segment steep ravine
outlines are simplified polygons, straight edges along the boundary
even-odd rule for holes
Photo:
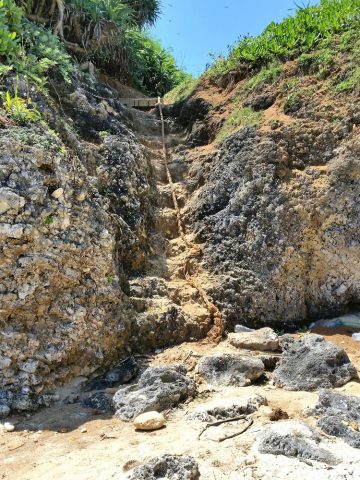
[[[82,77],[71,86],[54,83],[58,108],[35,91],[33,96],[52,130],[45,125],[11,126],[1,130],[0,189],[1,282],[0,402],[3,410],[31,410],[51,402],[53,390],[80,375],[89,377],[108,368],[130,352],[144,352],[206,337],[212,322],[198,291],[187,283],[182,270],[188,253],[179,233],[161,151],[161,127],[156,113],[142,113],[122,107],[115,92],[102,84],[88,84]],[[202,256],[189,264],[195,276],[222,313],[228,332],[236,323],[292,329],[314,317],[329,316],[357,307],[359,303],[359,188],[360,174],[359,119],[354,106],[350,106],[342,121],[333,125],[331,117],[318,126],[306,108],[299,122],[287,115],[287,123],[278,128],[248,127],[229,137],[222,145],[212,144],[231,93],[206,85],[191,98],[168,110],[167,137],[170,167],[187,236],[202,247]],[[273,115],[279,113],[280,104],[275,103]]]

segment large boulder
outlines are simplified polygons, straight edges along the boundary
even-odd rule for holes
[[[242,386],[249,385],[252,381],[256,380],[264,373],[265,369],[263,362],[258,359],[237,354],[216,354],[218,355],[207,356],[203,357],[198,364],[198,373],[210,383],[216,385],[231,386],[229,385]]]
[[[264,351],[277,351],[279,348],[279,340],[278,336],[274,331],[274,330],[268,327],[267,327],[251,332],[232,333],[228,335],[229,343],[237,348],[244,349]]]
[[[312,413],[319,417],[318,426],[327,434],[341,438],[353,447],[360,448],[360,398],[355,396],[347,395],[324,390],[319,393],[319,400]]]
[[[260,433],[259,438],[258,451],[263,454],[282,455],[289,457],[322,462],[329,464],[336,464],[337,460],[333,454],[327,450],[319,446],[321,439],[315,431],[304,423],[291,421],[284,421],[264,427],[264,430]]]
[[[299,390],[310,391],[322,388],[340,387],[353,379],[357,378],[357,371],[350,361],[345,351],[341,348],[329,342],[326,342],[322,336],[311,334],[295,342],[284,352],[280,363],[274,372],[274,380],[277,385],[283,387],[288,390]]]
[[[141,376],[138,384],[119,389],[114,396],[112,401],[118,417],[124,421],[128,421],[132,420],[139,415],[146,412],[153,411],[160,412],[164,410],[175,406],[189,397],[195,396],[196,392],[196,386],[193,380],[186,376],[186,367],[182,365],[174,365],[170,366],[160,366],[148,368]]]
[[[188,456],[164,455],[163,456],[154,458],[142,466],[135,468],[128,480],[155,480],[160,479],[165,480],[199,480],[200,475],[197,463],[193,457]]]

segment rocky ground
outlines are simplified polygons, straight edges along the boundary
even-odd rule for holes
[[[63,398],[58,404],[35,414],[12,417],[6,420],[16,427],[14,432],[0,432],[2,478],[22,480],[81,479],[185,479],[298,479],[300,475],[314,475],[320,479],[360,479],[360,389],[356,371],[360,370],[360,357],[357,343],[351,337],[350,331],[336,333],[326,328],[325,343],[321,337],[305,334],[281,337],[270,331],[232,335],[216,346],[207,342],[182,344],[150,356],[139,356],[91,382],[81,377],[71,386],[58,392]],[[297,384],[284,385],[288,377],[283,371],[287,364],[287,357],[297,358],[298,366],[292,369],[291,381]],[[230,365],[205,368],[210,359],[229,358],[238,359]],[[149,410],[162,412],[158,417],[152,412],[146,422],[132,421],[140,412]],[[314,341],[318,343],[318,351],[295,347]],[[306,379],[301,373],[304,363],[308,365]],[[210,425],[221,420],[234,420],[220,425]],[[115,386],[120,382],[130,382],[130,386]],[[251,362],[259,362],[256,370]],[[150,431],[136,430],[139,426]],[[349,359],[345,353],[344,346],[349,352]]]

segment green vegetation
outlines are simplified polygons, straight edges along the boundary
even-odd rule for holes
[[[54,223],[54,216],[51,214],[49,214],[49,215],[45,217],[44,221],[44,225],[47,225],[48,226]]]
[[[131,84],[149,95],[162,95],[176,86],[186,78],[186,74],[178,68],[172,55],[143,29],[154,24],[160,13],[160,0],[0,0],[0,75],[5,75],[11,66],[13,73],[26,77],[28,81],[37,83],[44,91],[49,76],[54,72],[60,73],[65,81],[69,81],[74,68],[74,60],[79,62],[92,61],[98,69],[117,76],[125,83]]]
[[[35,122],[40,120],[41,116],[39,112],[31,105],[31,99],[24,99],[18,96],[17,92],[16,90],[13,98],[10,93],[7,91],[5,95],[4,108],[5,111],[13,120],[19,124],[24,125],[31,122]]]
[[[242,128],[247,126],[251,126],[259,124],[261,120],[262,116],[262,112],[256,112],[249,107],[242,108],[235,108],[231,113],[226,119],[216,138],[216,142],[218,143],[228,136],[236,132]]]
[[[195,79],[189,74],[183,81],[168,93],[165,96],[165,101],[168,103],[175,103],[179,101],[183,100],[191,96],[196,89],[199,83],[199,79]]]
[[[254,76],[249,80],[245,83],[242,89],[245,92],[249,92],[256,91],[262,88],[266,84],[271,84],[283,73],[284,69],[282,65],[274,65],[262,68],[259,73]]]
[[[232,71],[237,70],[243,65],[251,69],[267,65],[275,60],[284,61],[308,52],[319,44],[321,40],[326,39],[337,33],[345,31],[352,27],[356,30],[360,27],[360,0],[321,0],[320,5],[303,7],[299,8],[294,16],[286,18],[280,23],[271,23],[262,34],[256,37],[245,37],[235,46],[231,47],[227,58],[219,57],[207,73],[211,76],[220,77]]]
[[[20,8],[18,8],[12,0],[0,0],[0,57],[5,57],[9,61],[13,60],[18,53],[19,49],[19,45],[17,37],[19,30],[20,32],[22,12]]]

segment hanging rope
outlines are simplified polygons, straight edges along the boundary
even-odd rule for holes
[[[182,218],[171,173],[168,164],[168,160],[166,144],[165,123],[163,113],[163,105],[159,96],[157,105],[159,109],[161,123],[162,145],[164,163],[167,179],[170,186],[173,203],[176,214],[178,231],[180,237],[188,249],[188,253],[185,260],[183,269],[184,277],[189,284],[198,291],[209,312],[210,319],[212,320],[212,328],[208,334],[208,339],[215,341],[220,341],[224,333],[224,325],[221,313],[214,303],[209,298],[205,290],[202,286],[200,282],[191,275],[190,266],[191,259],[198,258],[202,255],[202,250],[200,246],[191,241],[189,241],[185,234],[183,226]]]

